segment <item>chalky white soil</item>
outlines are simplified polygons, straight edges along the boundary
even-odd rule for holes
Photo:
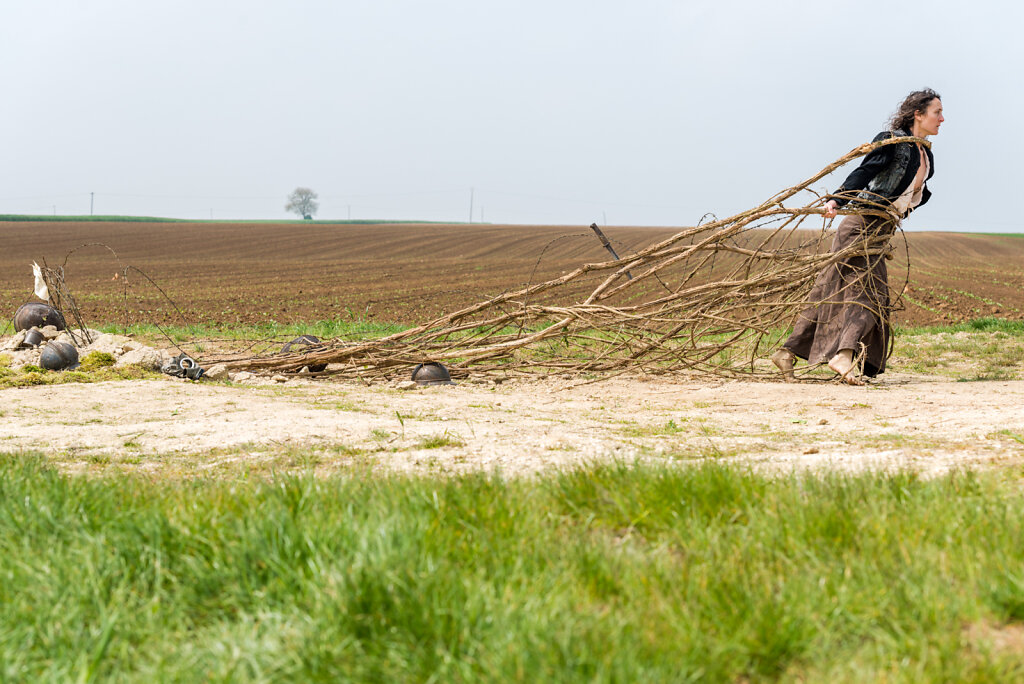
[[[778,471],[809,467],[848,470],[868,468],[909,468],[933,475],[960,467],[1024,464],[1024,381],[953,382],[889,372],[867,388],[819,382],[797,383],[619,378],[582,386],[556,379],[456,385],[402,390],[394,384],[373,385],[305,380],[244,384],[172,379],[27,387],[0,391],[0,452],[38,451],[68,471],[135,470],[157,474],[192,475],[250,468],[267,470],[314,468],[323,473],[353,465],[383,470],[453,473],[476,470],[523,474],[597,460],[672,460],[728,459]]]

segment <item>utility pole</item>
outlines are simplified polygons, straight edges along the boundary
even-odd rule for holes
[[[474,188],[471,187],[470,197],[470,201],[469,222],[472,223],[473,221],[473,206],[474,192]]]
[[[94,192],[90,192],[90,216],[94,215],[93,214],[93,208]]]

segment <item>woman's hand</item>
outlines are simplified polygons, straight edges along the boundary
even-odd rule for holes
[[[829,200],[824,206],[824,214],[825,218],[830,219],[835,218],[837,214],[837,210],[838,206],[836,200]]]

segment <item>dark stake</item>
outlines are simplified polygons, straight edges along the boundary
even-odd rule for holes
[[[596,223],[592,223],[590,227],[596,234],[601,243],[608,251],[617,262],[620,258],[617,254],[607,238],[599,228]],[[628,270],[626,273],[627,279],[632,280],[632,275]]]

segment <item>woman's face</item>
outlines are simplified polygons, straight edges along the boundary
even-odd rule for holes
[[[918,137],[934,135],[938,134],[940,125],[944,122],[944,118],[942,114],[942,103],[937,97],[929,103],[924,111],[915,112],[915,126],[918,130]]]

